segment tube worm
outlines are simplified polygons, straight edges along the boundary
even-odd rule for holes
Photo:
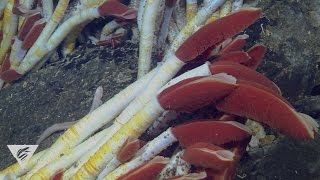
[[[51,35],[46,44],[46,46],[39,48],[36,52],[32,53],[32,47],[18,68],[16,69],[19,74],[23,74],[27,72],[45,55],[52,50],[56,48],[72,29],[76,26],[88,20],[102,16],[113,16],[127,18],[125,17],[135,16],[136,11],[132,9],[129,9],[124,5],[116,1],[107,1],[96,8],[91,8],[81,11],[70,18],[66,21]],[[47,24],[44,30],[45,30],[48,25]],[[36,42],[38,41],[40,37],[39,37]],[[57,7],[55,11],[57,11]]]

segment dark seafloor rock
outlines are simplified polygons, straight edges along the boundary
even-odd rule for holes
[[[31,73],[11,86],[0,91],[0,170],[15,161],[6,146],[8,144],[33,144],[44,130],[54,123],[77,120],[86,114],[89,110],[95,88],[102,84],[104,91],[103,100],[107,100],[135,79],[137,52],[137,46],[128,42],[123,46],[113,49],[93,46],[81,47],[68,57],[59,61],[57,58],[41,70]],[[303,1],[293,0],[250,0],[245,2],[262,8],[265,16],[246,31],[251,37],[250,44],[257,43],[264,43],[269,48],[266,58],[258,70],[274,80],[281,88],[284,96],[299,110],[318,118],[320,109],[319,105],[320,99],[320,78],[318,69],[320,50],[320,36],[316,36],[320,29],[320,2],[316,0]],[[237,179],[320,179],[320,141],[319,137],[312,141],[298,141],[285,137],[280,136],[277,141],[271,145],[252,150],[245,155],[238,168]],[[57,138],[58,133],[43,142],[40,148],[48,147]]]

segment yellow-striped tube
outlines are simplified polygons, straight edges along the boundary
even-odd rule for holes
[[[126,139],[130,137],[137,138],[147,129],[160,114],[164,111],[159,104],[156,98],[145,105],[143,109],[142,109],[125,124],[121,127],[119,131],[108,141],[90,158],[88,162],[84,164],[74,177],[71,179],[95,179],[108,163],[116,154],[126,140]]]
[[[197,0],[187,0],[186,3],[186,18],[187,22],[190,22],[192,19],[197,13]]]
[[[66,154],[49,164],[42,168],[31,177],[31,179],[37,180],[37,179],[41,180],[45,180],[50,179],[52,175],[53,175],[60,170],[64,170],[69,168],[77,160],[85,153],[91,149],[102,137],[107,136],[111,136],[109,135],[110,129],[108,128],[102,131],[101,131],[88,139],[74,148],[70,152],[69,154]]]
[[[17,177],[23,176],[25,174],[35,165],[38,160],[45,152],[45,150],[40,152],[39,152],[33,155],[26,164],[22,167],[17,163],[14,164],[1,171],[0,172],[0,179],[4,178],[5,175],[9,173],[11,173],[15,175]]]
[[[13,3],[14,5],[14,0],[9,0],[4,10],[3,25],[3,39],[1,43],[0,52],[0,63],[1,65],[7,53],[11,46],[12,42],[12,38],[16,35],[17,31],[18,21],[18,16],[12,13]]]

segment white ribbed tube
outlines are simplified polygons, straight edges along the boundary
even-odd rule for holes
[[[70,152],[66,154],[54,161],[42,168],[31,177],[31,179],[41,178],[44,179],[48,179],[58,171],[67,169],[74,164],[75,160],[76,161],[84,154],[96,145],[97,143],[102,137],[107,136],[110,134],[110,128],[109,128],[96,134],[87,140],[73,148]]]
[[[138,68],[138,76],[137,74],[138,79],[140,78],[150,70],[151,64],[151,59],[153,44],[154,35],[156,23],[156,20],[160,6],[161,1],[159,0],[147,0],[146,3],[145,8],[140,35],[139,51]]]
[[[105,179],[116,179],[122,175],[135,168],[150,160],[162,151],[172,144],[177,141],[177,140],[171,131],[171,128],[170,128],[151,141],[146,145],[145,144],[144,151],[140,156],[135,158],[132,160],[122,165],[113,171],[104,178]]]

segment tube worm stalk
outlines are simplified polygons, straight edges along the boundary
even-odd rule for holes
[[[179,159],[181,158],[184,152],[184,150],[182,150],[176,153],[176,154],[172,156],[170,160],[164,168],[163,168],[158,177],[159,180],[162,180],[170,178],[175,176],[175,169],[177,168]]]
[[[161,1],[149,0],[146,1],[146,2],[142,25],[140,35],[139,51],[138,68],[138,76],[137,74],[138,79],[142,77],[144,75],[150,70],[151,64],[151,59],[153,43],[157,15],[159,10],[160,4]]]
[[[53,0],[42,0],[42,13],[44,18],[45,18],[48,22],[51,17],[53,13]]]
[[[0,172],[0,179],[4,178],[7,175],[5,174],[11,173],[18,177],[25,175],[37,162],[40,158],[45,152],[45,150],[40,152],[39,152],[33,155],[29,160],[23,167],[18,163],[16,163],[12,165],[1,171]]]
[[[165,149],[172,144],[178,140],[175,137],[172,133],[171,128],[169,128],[169,129],[165,131],[157,137],[148,143],[144,149],[144,152],[139,156],[135,158],[129,162],[122,165],[113,171],[104,178],[105,179],[116,179],[122,175],[150,160],[158,154],[164,149]]]
[[[138,14],[137,19],[138,28],[141,33],[142,27],[142,23],[145,10],[145,8],[147,0],[141,0],[139,4]]]
[[[0,64],[2,64],[3,60],[4,60],[6,55],[12,44],[12,40],[13,36],[15,36],[17,32],[18,22],[18,16],[12,13],[13,3],[14,5],[14,0],[9,0],[4,11],[3,24],[3,39],[1,43],[0,54]]]
[[[169,122],[170,122],[178,117],[179,113],[174,111],[166,111],[149,127],[146,133],[149,134],[147,135],[153,137],[157,136],[163,131],[168,128],[169,128]]]
[[[80,158],[80,159],[75,162],[74,165],[64,172],[63,177],[63,179],[71,179],[76,173],[89,159],[104,143],[105,142],[104,140],[105,138],[110,139],[113,134],[116,133],[116,129],[113,129],[113,127],[111,127],[104,130],[102,131],[108,131],[108,135],[99,139],[99,141],[93,146],[91,146],[90,150],[84,153]]]
[[[233,0],[232,7],[232,12],[239,10],[242,6],[243,4],[243,0]]]
[[[65,154],[60,158],[48,164],[35,173],[31,178],[32,179],[41,179],[45,180],[48,179],[58,171],[61,170],[65,170],[67,169],[86,152],[90,150],[102,137],[106,136],[110,136],[110,130],[112,130],[108,128],[96,134],[92,137],[82,143],[78,145],[69,152],[69,153]]]
[[[220,11],[220,17],[223,17],[227,15],[231,12],[232,6],[232,1],[230,0],[226,0],[226,2],[221,6]]]
[[[0,5],[0,16],[1,18],[4,12],[4,10],[8,2],[8,0],[1,0]]]
[[[197,14],[197,0],[186,0],[186,21],[189,22],[191,21],[193,17]]]
[[[61,154],[67,153],[69,151],[75,146],[82,142],[83,140],[87,138],[101,127],[109,122],[124,109],[133,98],[138,95],[145,86],[150,80],[153,75],[154,75],[155,71],[152,71],[147,75],[143,78],[130,85],[126,88],[110,99],[98,108],[81,119],[76,124],[71,127],[61,136],[58,139],[48,150],[46,154],[42,157],[40,162],[35,167],[33,171],[30,171],[30,175],[31,175],[48,163],[55,159]]]
[[[168,34],[168,38],[169,44],[172,44],[173,43],[175,39],[178,35],[180,31],[177,25],[172,18],[169,23]]]
[[[190,164],[183,159],[182,158],[181,156],[183,152],[182,152],[180,156],[178,156],[177,162],[176,173],[175,171],[175,176],[182,176],[187,175],[189,171],[191,168],[191,164]]]
[[[105,167],[119,150],[124,143],[128,138],[137,138],[152,124],[153,120],[159,116],[164,110],[158,102],[156,98],[147,103],[144,107],[115,133],[85,164],[78,171],[73,178],[76,179],[93,179],[97,177],[102,169]]]

